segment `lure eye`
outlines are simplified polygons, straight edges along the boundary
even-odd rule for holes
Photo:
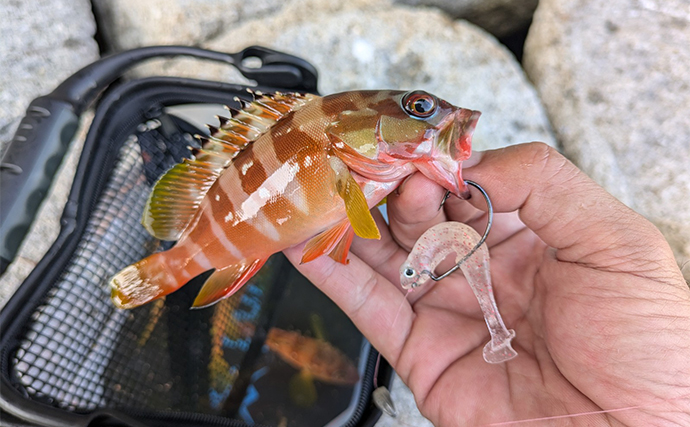
[[[414,269],[410,267],[409,267],[405,269],[403,273],[406,278],[410,278],[414,277],[416,273]]]
[[[437,108],[438,102],[434,96],[422,91],[414,91],[409,93],[403,98],[402,103],[403,107],[407,113],[416,118],[427,118],[434,114]]]

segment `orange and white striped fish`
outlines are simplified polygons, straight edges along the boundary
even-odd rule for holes
[[[359,379],[359,374],[355,365],[343,352],[324,340],[305,336],[298,332],[285,330],[274,327],[270,329],[266,337],[265,344],[272,351],[276,353],[285,361],[296,369],[303,370],[317,379],[328,384],[347,385],[355,385]]]
[[[363,238],[380,238],[379,232],[370,211],[406,177],[417,170],[461,198],[468,190],[461,176],[461,162],[470,156],[472,134],[481,113],[456,107],[424,91],[353,91],[321,97],[309,94],[285,93],[256,96],[253,102],[242,101],[242,110],[231,110],[232,118],[220,118],[220,127],[209,126],[211,133],[194,159],[186,159],[166,173],[155,185],[144,212],[143,224],[152,235],[163,240],[178,240],[173,248],[150,256],[124,269],[111,279],[112,299],[119,308],[132,308],[175,291],[199,274],[215,268],[193,303],[194,307],[207,306],[234,293],[261,268],[270,255],[311,238],[304,249],[302,263],[326,254],[345,264],[354,233]]]

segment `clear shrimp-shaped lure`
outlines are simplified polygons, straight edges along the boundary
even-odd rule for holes
[[[420,286],[432,279],[441,280],[433,276],[436,266],[450,254],[456,253],[456,262],[459,266],[478,300],[492,339],[483,349],[483,357],[487,363],[501,363],[517,357],[517,352],[511,347],[511,341],[515,336],[515,331],[506,328],[495,302],[492,286],[489,262],[489,252],[486,244],[476,247],[482,238],[474,229],[465,224],[457,222],[445,222],[430,228],[418,239],[404,264],[400,268],[401,285],[405,289],[412,289]]]

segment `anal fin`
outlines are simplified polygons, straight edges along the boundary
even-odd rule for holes
[[[192,306],[194,308],[201,308],[206,307],[232,295],[236,292],[264,265],[268,258],[263,259],[245,260],[240,262],[215,271],[207,280],[202,287]]]
[[[348,238],[348,230],[350,235],[354,234],[348,219],[344,219],[333,227],[320,233],[308,241],[303,251],[301,263],[307,263],[325,254],[334,252],[338,250],[338,254],[344,250],[344,256],[346,260],[347,250],[349,250],[349,244],[345,241],[347,248],[339,248],[344,239]],[[333,258],[337,261],[342,262],[343,256],[337,258]],[[352,241],[352,236],[349,236],[349,243]]]

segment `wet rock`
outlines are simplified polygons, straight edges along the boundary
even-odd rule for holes
[[[690,3],[683,0],[613,0],[606,2],[590,0],[541,0],[525,48],[525,67],[541,96],[565,153],[593,178],[625,203],[654,222],[670,242],[681,265],[690,260],[690,52]],[[690,279],[690,268],[684,268],[685,277]]]
[[[30,101],[36,97],[51,92],[55,86],[80,68],[98,58],[98,47],[93,38],[95,25],[89,0],[60,1],[56,0],[27,0],[25,1],[0,1],[0,75],[0,152],[4,152],[3,148],[13,135]]]
[[[382,88],[421,89],[427,90],[457,105],[483,111],[475,136],[475,147],[482,149],[535,140],[554,143],[545,114],[535,91],[510,53],[483,31],[463,21],[454,21],[438,11],[403,7],[392,7],[384,2],[375,2],[366,8],[324,9],[313,7],[305,9],[305,3],[295,2],[275,16],[248,22],[207,43],[207,47],[235,51],[252,44],[259,44],[301,56],[314,64],[319,71],[320,91],[325,94],[354,89]]]
[[[506,36],[529,25],[531,19],[539,0],[395,0],[399,3],[416,6],[426,6],[437,7],[455,18],[465,19],[484,29],[498,37]]]

